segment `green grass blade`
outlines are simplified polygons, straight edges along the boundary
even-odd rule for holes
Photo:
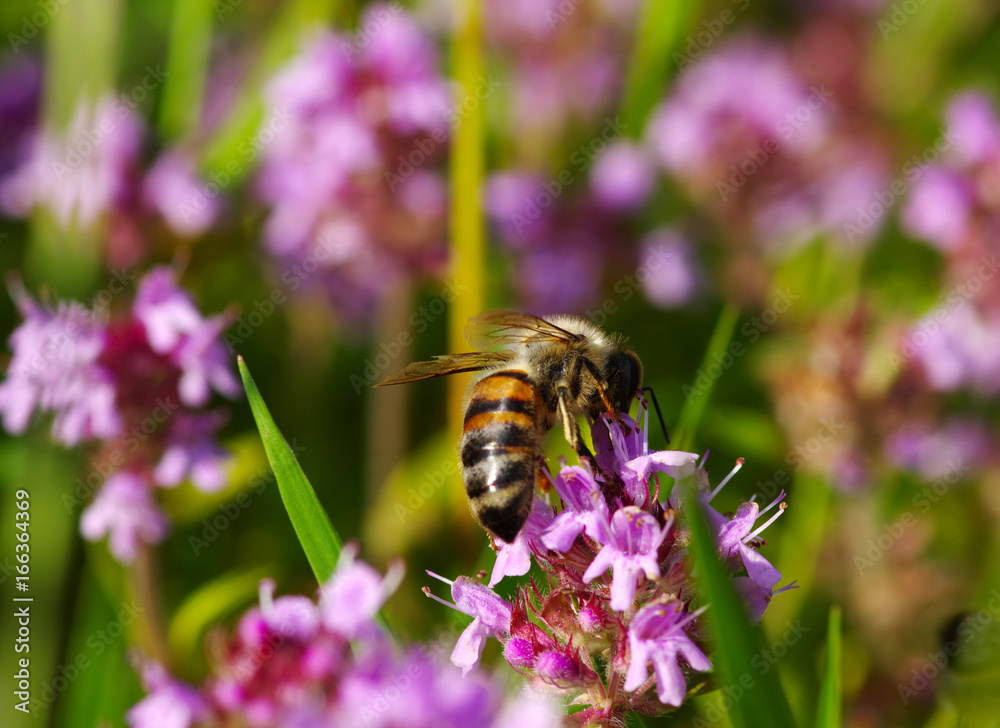
[[[691,548],[703,594],[710,605],[708,613],[710,626],[716,643],[716,649],[712,659],[719,673],[719,683],[735,695],[739,690],[742,696],[733,699],[729,717],[736,728],[756,728],[763,725],[772,728],[794,728],[795,724],[789,705],[774,670],[763,672],[754,668],[752,661],[764,648],[764,638],[760,628],[749,624],[742,605],[732,585],[728,571],[719,560],[715,543],[692,489],[684,488],[684,507],[692,532]]]
[[[679,2],[675,0],[646,0],[642,9],[636,31],[633,53],[626,79],[626,84],[622,106],[622,114],[630,134],[636,138],[640,135],[647,116],[664,93],[664,85],[671,72],[671,55],[679,46],[692,20],[699,14],[701,2]]]
[[[175,0],[167,62],[167,69],[159,115],[159,124],[162,135],[167,139],[177,139],[195,131],[201,114],[209,65],[210,47],[215,13],[213,0]]]
[[[262,439],[267,456],[275,475],[281,497],[296,533],[318,582],[323,585],[333,575],[343,543],[322,507],[314,490],[302,470],[289,445],[276,426],[243,360],[239,356],[238,366],[255,420]]]
[[[706,406],[714,389],[716,379],[709,377],[708,386],[699,388],[695,385],[686,390],[685,404],[680,414],[676,437],[672,446],[679,450],[685,451],[694,446],[694,438]],[[721,355],[729,346],[739,318],[739,308],[727,303],[721,313],[711,337],[698,373],[707,373],[716,354]],[[697,382],[698,375],[694,378]]]
[[[841,728],[841,697],[842,693],[841,678],[841,608],[835,605],[830,609],[827,644],[826,664],[820,690],[819,702],[816,721],[816,728]]]

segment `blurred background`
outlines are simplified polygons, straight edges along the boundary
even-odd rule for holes
[[[660,2],[653,0],[507,0],[365,3],[328,0],[13,0],[0,7],[0,251],[7,285],[46,303],[76,300],[103,320],[125,315],[146,272],[168,265],[202,314],[225,317],[218,333],[230,370],[240,353],[339,531],[380,569],[401,556],[409,572],[385,613],[401,639],[433,639],[461,623],[420,593],[425,569],[452,576],[491,567],[493,554],[468,512],[455,461],[464,378],[373,391],[370,386],[415,360],[464,349],[463,323],[489,307],[578,314],[630,340],[658,397],[668,427],[723,475],[738,456],[747,464],[721,497],[731,504],[787,490],[788,514],[768,532],[767,557],[800,587],[776,598],[764,620],[772,644],[759,669],[776,669],[800,719],[814,712],[828,606],[844,607],[845,723],[852,726],[988,725],[998,713],[1000,582],[1000,460],[997,455],[1000,379],[1000,6],[993,2],[844,0]],[[81,516],[105,477],[106,443],[95,437],[70,447],[54,438],[45,416],[0,435],[1,589],[13,595],[15,490],[31,489],[34,692],[45,704],[33,718],[15,712],[6,689],[3,725],[117,726],[143,692],[127,653],[137,645],[191,681],[205,677],[205,642],[256,600],[257,580],[271,574],[283,592],[313,593],[314,581],[283,508],[244,397],[214,395],[226,477],[212,489],[185,482],[152,493],[166,527],[129,560],[81,536]],[[720,723],[712,693],[680,709],[672,724]],[[13,619],[4,607],[0,672],[14,675]],[[5,339],[24,319],[11,296],[0,296],[0,329]],[[553,435],[549,453],[569,452]]]

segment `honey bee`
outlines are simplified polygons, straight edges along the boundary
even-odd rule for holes
[[[389,386],[461,372],[483,371],[472,385],[465,410],[463,434],[460,443],[463,480],[474,516],[493,535],[510,544],[524,525],[532,506],[536,481],[545,482],[545,462],[541,447],[545,433],[559,421],[568,442],[580,456],[591,456],[579,435],[577,417],[584,415],[595,421],[603,411],[618,419],[618,413],[627,413],[642,384],[642,366],[638,356],[618,337],[609,336],[583,318],[561,315],[544,319],[517,311],[492,310],[470,320],[466,333],[480,351],[438,356],[431,361],[414,363],[375,386]]]

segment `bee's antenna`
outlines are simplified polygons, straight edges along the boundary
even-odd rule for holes
[[[648,392],[650,398],[654,406],[663,434],[664,434],[667,445],[669,445],[671,441],[665,425],[661,410],[654,391],[651,386],[641,387],[640,392]]]

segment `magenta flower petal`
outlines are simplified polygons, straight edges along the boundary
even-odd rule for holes
[[[93,502],[83,513],[80,525],[81,534],[88,540],[96,541],[108,535],[111,552],[118,560],[127,563],[135,558],[141,543],[153,544],[161,540],[169,530],[166,517],[157,506],[152,496],[152,484],[137,474],[125,471],[113,474],[102,486]]]
[[[0,413],[6,430],[17,435],[25,430],[35,409],[55,413],[52,429],[55,438],[67,445],[75,445],[87,439],[113,437],[120,432],[122,421],[116,405],[115,377],[99,362],[107,341],[106,328],[94,321],[94,316],[76,303],[60,304],[55,312],[37,303],[25,293],[18,291],[15,295],[25,321],[11,334],[10,342],[13,353],[4,383],[0,383]]]
[[[531,551],[546,548],[541,540],[542,533],[550,526],[554,518],[551,509],[543,499],[536,496],[527,520],[513,542],[508,544],[496,538],[499,548],[489,584],[492,588],[505,576],[519,576],[528,573],[531,563]]]
[[[678,663],[678,656],[683,657],[693,670],[703,671],[711,669],[711,663],[705,655],[684,632],[685,616],[681,613],[682,602],[676,600],[663,604],[650,604],[639,610],[630,624],[628,633],[630,653],[630,662],[624,689],[630,691],[636,690],[648,679],[647,664],[652,661],[657,682],[657,697],[665,704],[679,706],[686,693],[686,683]]]
[[[649,580],[659,578],[660,573],[656,551],[666,536],[668,527],[661,528],[655,517],[635,506],[627,506],[617,511],[612,518],[609,530],[599,552],[583,576],[585,583],[590,582],[609,568],[613,569],[610,607],[617,611],[628,611],[632,606],[639,576],[644,573]]]
[[[126,719],[131,728],[188,728],[209,717],[210,709],[208,702],[195,688],[171,678],[161,666],[155,663],[149,663],[143,667],[143,679],[149,694],[127,712]]]
[[[324,627],[349,639],[356,637],[366,628],[373,624],[374,617],[402,579],[402,565],[392,566],[383,578],[372,567],[363,562],[354,560],[356,549],[345,545],[334,574],[321,590],[320,606]]]

